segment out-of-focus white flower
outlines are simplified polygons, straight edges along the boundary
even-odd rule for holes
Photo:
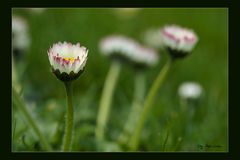
[[[115,8],[114,10],[117,15],[118,16],[122,18],[131,18],[135,16],[141,9],[142,8]]]
[[[118,54],[122,54],[123,56],[127,56],[131,54],[138,46],[137,42],[129,38],[119,35],[111,35],[113,36],[109,36],[102,39],[100,43],[100,49],[103,54],[107,55]]]
[[[149,46],[150,47],[157,49],[161,49],[163,46],[163,42],[161,34],[161,31],[158,29],[151,29],[147,30],[144,34],[143,37],[145,44]]]
[[[161,29],[161,35],[163,42],[164,45],[169,49],[171,54],[176,57],[183,57],[192,51],[192,50],[198,41],[198,38],[196,34],[192,30],[175,25],[169,25],[171,26],[166,26]]]
[[[88,55],[88,51],[85,47],[81,47],[79,43],[78,43],[74,45],[70,43],[65,42],[63,43],[59,42],[55,44],[48,50],[48,55],[50,63],[52,67],[53,71],[57,77],[58,78],[63,81],[69,81],[78,78],[83,71],[87,60]]]
[[[46,9],[47,8],[27,8],[30,12],[39,14],[43,13]]]
[[[29,47],[30,43],[30,39],[28,31],[28,25],[26,21],[26,20],[21,17],[17,16],[12,16],[12,44],[13,50],[19,50],[24,51]]]
[[[178,90],[178,93],[181,98],[186,99],[197,99],[201,97],[202,93],[202,89],[201,85],[195,82],[185,82],[181,84]]]
[[[118,35],[114,35],[105,38],[101,40],[100,45],[100,49],[103,54],[106,55],[114,57],[119,57],[127,60],[132,62],[136,64],[151,66],[156,65],[157,61],[158,63],[159,56],[155,51],[155,50],[145,47],[141,46],[140,44],[133,40],[129,38],[122,36]]]

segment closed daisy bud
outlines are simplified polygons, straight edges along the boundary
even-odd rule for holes
[[[162,29],[161,30],[161,35],[163,42],[164,45],[168,50],[173,58],[179,58],[184,57],[190,53],[196,44],[198,40],[198,38],[197,36],[192,30],[180,27],[175,25],[170,25],[172,26],[166,26]]]
[[[55,44],[49,49],[48,54],[49,59],[52,69],[53,73],[57,76],[57,78],[63,81],[69,81],[77,79],[84,70],[88,55],[88,51],[85,47],[81,47],[79,43],[78,43],[74,45],[70,43],[65,42],[63,43],[60,42]]]
[[[117,35],[113,35],[115,36],[110,36],[103,39],[100,44],[100,49],[103,54],[119,60],[124,61],[131,62],[133,65],[138,66],[151,66],[155,65],[158,61],[158,54],[152,49],[144,47],[139,44],[133,40],[129,38],[123,36]]]
[[[200,98],[202,94],[202,88],[198,83],[192,82],[186,82],[182,84],[181,84],[178,90],[178,92],[179,96],[183,99],[188,99],[195,100]]]

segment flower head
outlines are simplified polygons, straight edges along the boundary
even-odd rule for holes
[[[100,49],[103,54],[112,57],[120,59],[123,59],[134,64],[134,65],[141,66],[151,66],[155,65],[158,61],[159,56],[158,55],[155,51],[155,50],[142,46],[133,40],[129,38],[122,36],[118,35],[115,35],[104,38],[100,43]]]
[[[25,50],[29,47],[30,43],[30,37],[28,33],[28,25],[26,21],[21,17],[17,16],[13,16],[12,19],[12,41],[13,53],[17,56],[19,56],[20,53],[24,53]]]
[[[186,82],[182,84],[181,84],[178,90],[178,93],[181,98],[186,99],[194,99],[192,100],[200,98],[202,93],[202,88],[198,83],[192,82]]]
[[[196,44],[198,40],[198,38],[196,34],[191,30],[186,28],[184,28],[174,25],[169,25],[171,26],[166,26],[162,29],[161,30],[161,35],[163,42],[165,46],[173,57],[184,57],[189,53],[190,53]]]
[[[50,63],[52,67],[53,72],[57,77],[58,78],[63,81],[70,81],[75,79],[78,78],[83,71],[87,60],[88,55],[88,51],[85,47],[81,47],[79,43],[75,44],[76,45],[69,43],[65,42],[63,43],[59,42],[55,44],[48,50],[48,55]]]

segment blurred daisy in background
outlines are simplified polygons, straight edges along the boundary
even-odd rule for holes
[[[161,41],[163,42],[164,48],[168,50],[170,56],[171,56],[168,61],[159,72],[159,73],[148,93],[143,107],[144,107],[143,112],[140,113],[140,121],[135,125],[137,126],[131,139],[130,140],[129,146],[132,150],[136,150],[139,144],[139,138],[144,125],[145,121],[150,110],[157,92],[161,86],[161,85],[173,63],[176,58],[179,58],[184,57],[189,54],[195,45],[198,39],[194,32],[188,29],[182,28],[178,26],[174,25],[170,26],[167,26],[163,27],[160,31]]]
[[[133,100],[133,106],[126,124],[126,131],[134,125],[138,115],[141,110],[139,103],[141,103],[145,93],[145,76],[141,69],[154,66],[158,63],[159,58],[159,54],[154,50],[150,48],[144,47],[134,40],[130,38],[120,35],[111,35],[104,38],[100,42],[99,47],[102,54],[111,57],[112,60],[110,68],[105,82],[103,91],[102,96],[100,102],[99,112],[97,120],[97,124],[96,135],[99,143],[104,139],[104,130],[106,126],[110,111],[110,108],[115,87],[118,78],[120,73],[121,67],[123,63],[127,63],[131,65],[136,71],[135,80],[135,84]],[[120,137],[120,142],[122,138],[126,136],[124,135]]]
[[[190,29],[185,28],[175,25],[167,25],[161,29],[161,33],[162,41],[164,45],[168,50],[170,54],[173,58],[179,58],[184,57],[189,54],[190,54],[193,49],[198,41],[198,38],[194,31]]]
[[[157,50],[161,50],[163,47],[163,42],[160,29],[158,28],[151,28],[153,29],[149,29],[143,33],[142,38],[144,42],[147,46],[151,47]]]
[[[199,84],[195,82],[185,82],[183,83],[179,86],[178,93],[181,98],[182,99],[191,100],[195,100],[199,99],[202,95],[203,90],[200,84]]]
[[[39,14],[41,14],[47,10],[47,8],[27,8],[28,11],[32,13]]]
[[[138,46],[137,42],[127,37],[125,37],[121,35],[111,35],[104,38],[100,41],[100,45],[99,47],[102,54],[110,56],[117,56],[130,57],[130,56],[132,53]]]
[[[118,17],[126,19],[130,18],[128,19],[132,18],[138,14],[141,9],[142,8],[116,8],[112,11],[114,11]]]
[[[134,68],[135,74],[134,88],[134,93],[131,107],[123,129],[123,132],[119,135],[118,140],[121,145],[125,145],[128,141],[135,128],[137,122],[139,118],[139,114],[141,113],[143,100],[144,100],[145,92],[146,79],[144,69],[151,67],[156,66],[159,60],[159,55],[154,49],[150,48],[144,46],[132,39],[121,35],[114,35],[104,38],[100,43],[100,49],[103,54],[111,57],[115,60],[119,61],[122,63],[127,63]]]
[[[180,107],[183,112],[187,112],[186,111],[191,115],[189,116],[193,117],[196,111],[196,106],[198,106],[201,101],[203,94],[203,89],[201,85],[199,83],[195,82],[192,82],[188,81],[190,82],[185,82],[180,85],[178,89],[178,94],[180,98]]]
[[[199,107],[202,101],[203,93],[203,89],[201,85],[199,83],[195,82],[187,81],[189,82],[184,82],[179,86],[178,90],[178,94],[180,98],[180,110],[179,115],[180,113],[180,118],[179,120],[184,127],[180,130],[182,130],[182,135],[185,136],[183,135],[187,136],[192,133],[193,128],[195,127],[195,123],[201,121],[201,117],[199,120],[199,116],[201,113],[202,107]]]
[[[136,66],[153,66],[157,64],[159,59],[159,55],[155,50],[141,45],[132,39],[119,35],[113,35],[105,38],[101,40],[100,44],[100,48],[101,52],[105,55],[107,55],[116,59],[116,58],[120,60],[129,62]]]
[[[12,18],[12,82],[15,86],[16,91],[19,92],[22,90],[22,87],[19,82],[22,80],[22,77],[26,67],[26,63],[24,63],[24,59],[23,59],[30,46],[31,39],[30,39],[28,23],[27,22],[24,18],[19,16],[13,15]]]
[[[16,59],[21,58],[29,48],[31,40],[29,34],[29,30],[27,22],[24,18],[19,16],[13,15],[12,18],[12,51]]]

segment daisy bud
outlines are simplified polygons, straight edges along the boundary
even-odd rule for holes
[[[196,44],[198,40],[198,38],[197,36],[192,30],[180,27],[175,25],[170,25],[172,26],[166,26],[162,29],[161,30],[161,35],[163,42],[164,45],[168,50],[173,58],[179,58],[184,57],[190,53]]]
[[[158,54],[152,49],[144,47],[139,44],[133,40],[129,38],[123,36],[117,35],[113,35],[115,36],[110,36],[103,39],[100,43],[100,49],[103,54],[122,61],[126,61],[132,63],[133,65],[143,67],[156,65],[158,61]]]
[[[192,82],[186,82],[182,84],[181,84],[178,90],[178,92],[179,96],[183,99],[190,100],[196,100],[200,98],[202,94],[202,88],[198,83]]]
[[[67,81],[71,81],[77,79],[84,70],[88,55],[88,51],[84,46],[80,47],[80,43],[74,44],[76,45],[66,42],[63,43],[59,42],[60,43],[53,44],[53,45],[48,51],[48,55],[52,70],[56,77],[62,81],[66,82]]]

